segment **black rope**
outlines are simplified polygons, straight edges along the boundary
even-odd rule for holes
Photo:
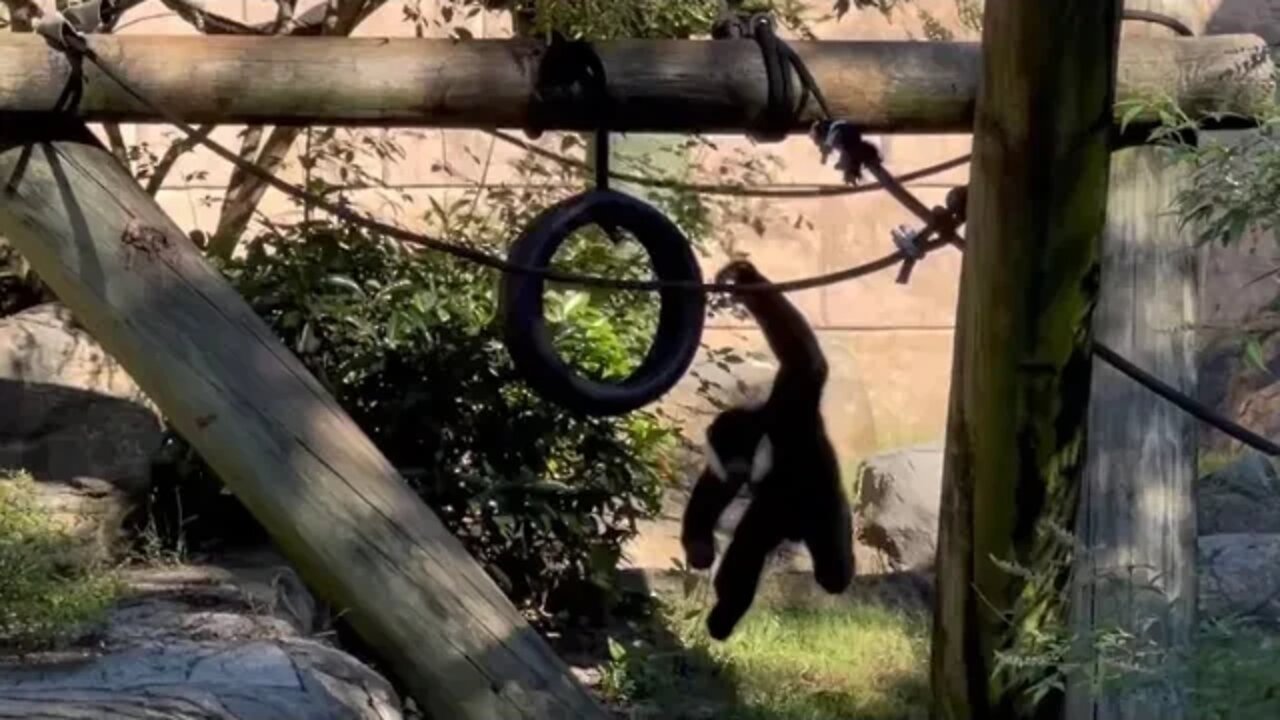
[[[1280,445],[1261,436],[1236,423],[1138,367],[1116,352],[1100,342],[1094,341],[1093,350],[1095,355],[1143,386],[1189,414],[1251,447],[1272,456],[1280,456]]]
[[[693,183],[648,177],[614,170],[608,175],[612,179],[651,188],[735,197],[801,199],[860,194],[885,189],[881,183],[871,183],[860,185],[827,185],[811,188],[773,188],[738,186],[710,183]],[[587,163],[531,144],[501,130],[486,130],[488,134],[523,150],[560,164],[585,170],[592,169]],[[943,162],[910,171],[896,176],[899,182],[906,183],[936,175],[966,164],[971,160],[971,154],[964,154]]]

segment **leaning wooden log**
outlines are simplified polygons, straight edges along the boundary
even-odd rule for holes
[[[323,38],[216,36],[93,36],[90,45],[145,96],[191,123],[242,123],[517,128],[532,126],[534,81],[544,45],[527,39],[458,41],[400,38]],[[621,131],[740,133],[755,127],[766,106],[767,82],[760,51],[752,40],[620,40],[596,43],[616,106],[614,129]],[[796,42],[792,45],[811,70],[837,116],[873,131],[971,133],[979,78],[980,51],[974,42]],[[1222,110],[1249,116],[1273,97],[1272,61],[1263,40],[1251,35],[1225,35],[1194,39],[1134,38],[1124,42],[1119,62],[1118,99],[1174,99],[1195,116]],[[30,34],[0,34],[0,111],[45,112],[54,108],[72,76],[70,62],[41,38]],[[86,61],[82,97],[71,111],[86,121],[157,122],[159,118]],[[584,90],[548,105],[538,118],[548,130],[587,130],[595,128],[594,99]],[[803,132],[817,117],[812,101],[794,129]]]
[[[972,178],[968,200],[968,239],[963,260],[944,464],[937,562],[937,594],[931,663],[936,717],[940,720],[1024,720],[1058,717],[1063,697],[1059,691],[1037,692],[1042,683],[1056,680],[1042,663],[1044,640],[1067,621],[1064,593],[1071,569],[1074,519],[1086,459],[1085,440],[1092,358],[1091,317],[1099,286],[1098,246],[1106,214],[1110,144],[1109,124],[1101,121],[1113,108],[1121,0],[986,0],[983,27],[983,78],[974,127]]]
[[[467,720],[597,718],[607,717],[535,631],[527,625],[498,588],[333,399],[113,157],[77,120],[55,117],[14,119],[0,116],[0,230],[95,337],[114,356],[264,526],[314,590],[345,613],[355,627],[382,655],[432,717]]]

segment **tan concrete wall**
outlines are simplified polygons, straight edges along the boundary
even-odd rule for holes
[[[960,253],[943,249],[917,267],[909,285],[896,285],[893,272],[791,296],[818,330],[833,367],[825,405],[834,438],[846,465],[877,449],[941,437],[945,421]],[[916,224],[915,219],[882,192],[840,198],[759,202],[756,209],[771,221],[762,237],[747,228],[724,227],[722,240],[750,253],[767,274],[780,279],[827,272],[877,257],[892,249],[888,231],[900,223]],[[401,163],[370,168],[415,201],[401,221],[414,227],[412,215],[426,211],[428,196],[445,202],[460,196],[468,184],[520,182],[505,166],[517,151],[477,131],[396,131],[409,156]],[[158,197],[183,228],[213,231],[229,166],[200,150],[183,158]],[[917,0],[887,18],[874,11],[851,12],[842,19],[818,23],[813,29],[821,39],[924,39],[923,8],[963,39],[977,39],[959,23],[955,0]],[[716,137],[721,158],[739,150],[774,153],[786,164],[777,181],[780,185],[837,182],[837,172],[821,165],[813,144],[804,136],[756,149],[742,137]],[[905,135],[879,138],[888,167],[900,172],[928,165],[968,152],[969,136]],[[1205,0],[1225,6],[1214,31],[1238,31],[1266,19],[1274,28],[1277,2],[1230,0]],[[123,33],[189,33],[193,30],[152,2],[125,17]],[[717,318],[710,322],[706,342],[758,349],[762,342],[755,328]],[[358,36],[411,36],[399,2],[393,1],[363,24]],[[207,8],[240,20],[269,20],[275,4],[259,0],[209,0]],[[948,189],[967,181],[967,166],[912,185],[926,203],[940,203]],[[669,398],[668,405],[690,419],[689,431],[696,433],[710,410],[691,397],[692,377]],[[126,141],[147,143],[161,150],[178,135],[163,125],[124,127]],[[509,37],[511,25],[501,13],[481,13],[467,24],[476,37]],[[295,212],[279,193],[270,190],[261,208],[269,217],[286,218]],[[386,211],[372,191],[360,197],[369,211]],[[221,127],[215,138],[234,144],[239,127]],[[748,370],[757,384],[768,382],[768,367]],[[691,164],[707,166],[717,160],[715,155],[690,159]],[[454,177],[432,169],[445,161],[455,169]],[[708,273],[720,265],[723,256],[707,259]],[[285,178],[300,179],[295,163],[284,172]],[[827,11],[830,0],[813,0],[815,9]],[[492,152],[494,158],[486,177],[482,160]],[[804,216],[813,226],[794,227],[797,216]],[[555,148],[556,138],[549,133],[542,144]],[[434,0],[423,0],[423,10],[430,15]]]

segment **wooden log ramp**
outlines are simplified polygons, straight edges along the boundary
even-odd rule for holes
[[[549,720],[609,717],[537,633],[526,624],[501,591],[319,383],[80,121],[63,116],[36,118],[0,116],[0,230],[107,351],[120,360],[141,387],[261,523],[314,590],[347,615],[358,632],[387,658],[418,703],[434,717],[462,720]],[[178,66],[197,72],[199,63],[186,58]]]
[[[531,127],[534,80],[545,45],[525,39],[463,41],[401,38],[91,35],[89,44],[142,94],[191,123],[240,123],[513,128]],[[766,108],[767,79],[758,46],[747,40],[614,40],[595,44],[607,74],[618,131],[738,133],[754,127]],[[837,116],[873,132],[971,132],[979,82],[980,48],[977,43],[880,41],[874,42],[796,41],[791,44],[816,77]],[[1199,38],[1134,37],[1121,44],[1117,99],[1171,98],[1194,116],[1219,111],[1251,115],[1273,97],[1272,62],[1264,41],[1253,35],[1225,35]],[[53,109],[72,75],[68,59],[35,34],[0,34],[0,111],[45,112]],[[88,63],[84,65],[84,95],[73,110],[83,121],[157,122],[161,119]],[[540,120],[547,129],[593,130],[592,97],[576,95],[546,108]],[[817,117],[814,102],[794,127],[803,132]]]

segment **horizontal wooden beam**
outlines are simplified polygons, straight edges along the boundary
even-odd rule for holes
[[[90,45],[143,95],[192,123],[507,128],[530,127],[534,81],[544,45],[530,40],[442,40],[395,38],[93,35]],[[617,40],[597,44],[616,106],[618,131],[740,133],[754,128],[767,103],[765,69],[755,42],[743,40]],[[795,42],[791,44],[817,78],[836,115],[874,132],[971,132],[978,80],[979,46],[975,42]],[[1225,35],[1200,38],[1127,38],[1121,45],[1117,98],[1172,97],[1193,114],[1224,111],[1248,115],[1274,96],[1273,63],[1263,40],[1253,35]],[[54,109],[72,75],[69,59],[33,34],[4,34],[0,36],[0,112],[42,113]],[[163,120],[88,63],[84,65],[84,92],[73,112],[85,121],[159,122]],[[544,108],[544,125],[551,130],[587,130],[596,126],[591,98],[579,92]],[[812,104],[794,129],[802,132],[815,118]]]

